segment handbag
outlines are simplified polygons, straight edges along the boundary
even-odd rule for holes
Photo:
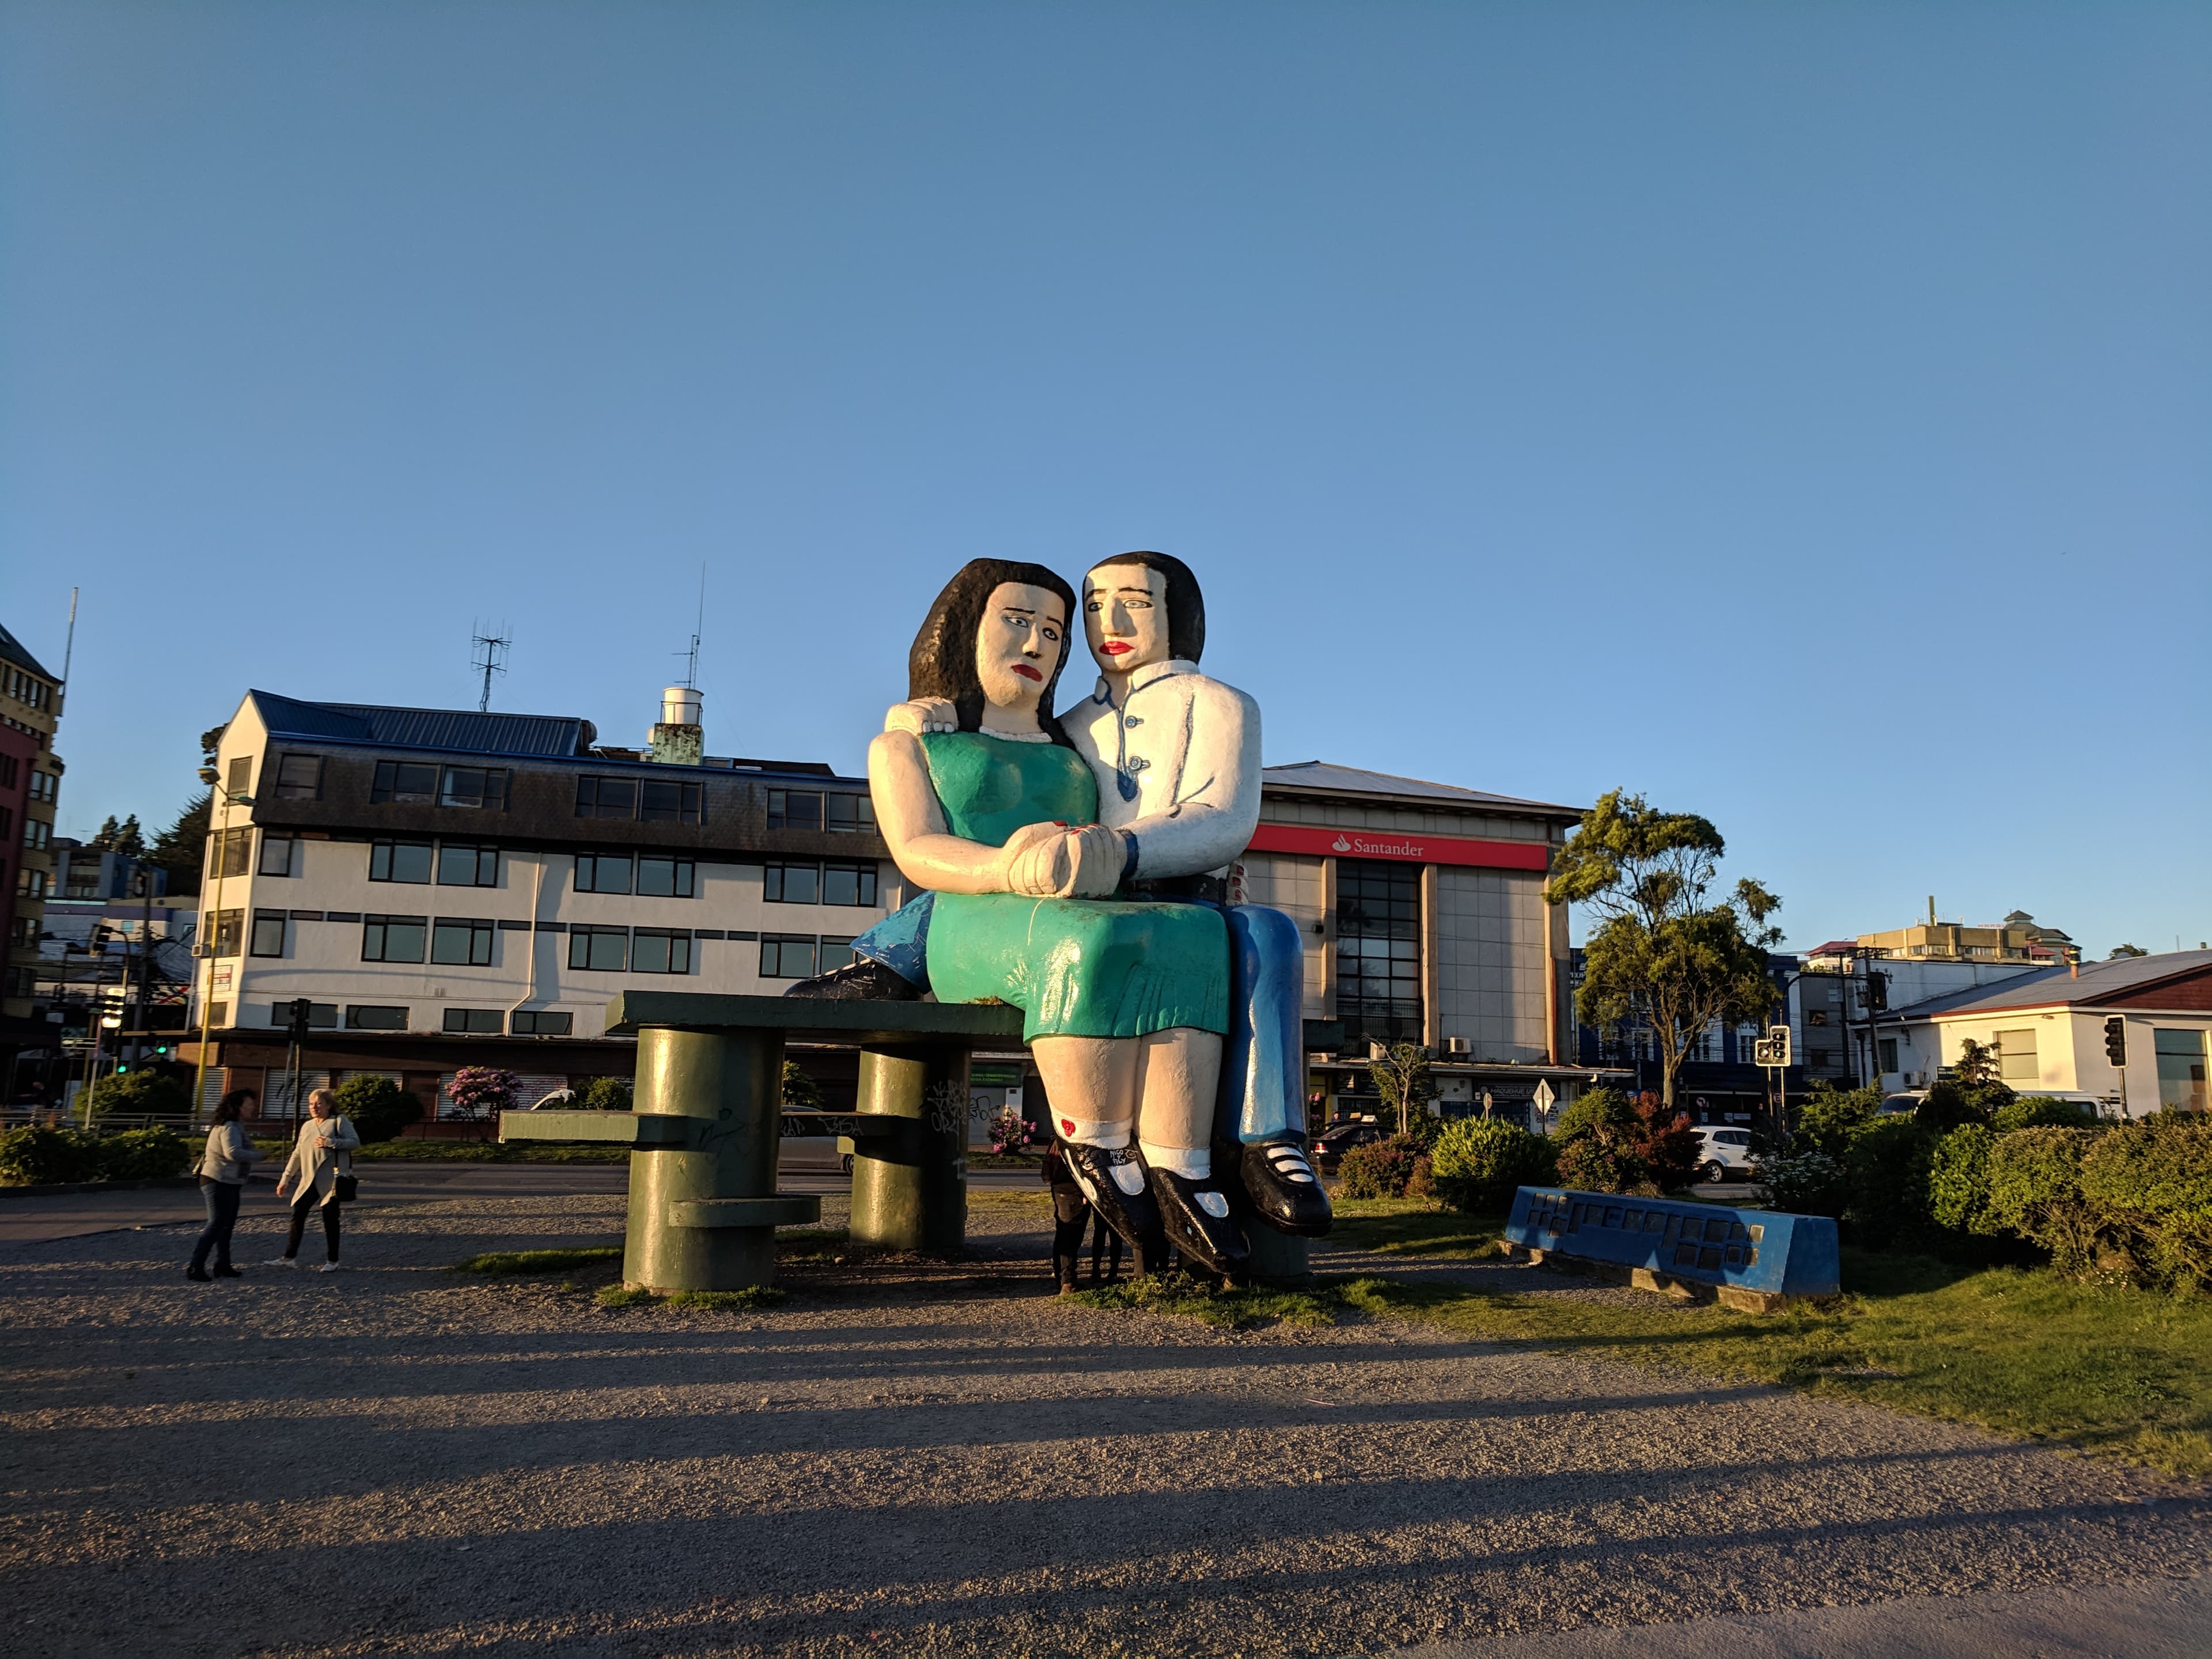
[[[334,1178],[333,1200],[343,1203],[356,1201],[358,1191],[357,1177],[349,1173],[339,1173]]]

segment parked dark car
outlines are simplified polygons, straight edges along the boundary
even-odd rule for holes
[[[1324,1176],[1333,1173],[1343,1153],[1356,1146],[1388,1139],[1390,1130],[1374,1115],[1336,1119],[1313,1139],[1313,1149],[1316,1165]]]

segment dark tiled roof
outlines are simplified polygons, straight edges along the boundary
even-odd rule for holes
[[[39,662],[11,632],[3,626],[0,626],[0,660],[9,661],[49,681],[58,681],[58,677]]]
[[[1936,997],[1894,1011],[1891,1018],[2057,1006],[2094,1006],[2176,976],[2212,966],[2212,949],[2082,963],[2077,977],[2063,965],[2019,975],[1998,982]]]
[[[1340,793],[1368,794],[1488,808],[1521,809],[1579,817],[1583,809],[1530,800],[1317,761],[1263,768],[1263,784]]]
[[[258,690],[250,693],[270,732],[324,740],[471,753],[523,757],[570,757],[586,752],[595,734],[589,722],[578,718],[310,702]]]

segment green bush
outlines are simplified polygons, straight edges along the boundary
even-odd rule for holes
[[[1915,1119],[1926,1129],[1938,1135],[1967,1123],[1990,1125],[1997,1114],[2015,1103],[2015,1092],[2002,1082],[1993,1079],[1978,1081],[1953,1079],[1938,1081],[1914,1112]]]
[[[1352,1148],[1345,1153],[1338,1164],[1338,1195],[1346,1198],[1393,1198],[1404,1196],[1419,1153],[1409,1138],[1395,1137]]]
[[[1607,1143],[1593,1133],[1568,1140],[1557,1150],[1557,1178],[1559,1185],[1581,1191],[1656,1195],[1657,1189],[1646,1164],[1633,1152]]]
[[[1431,1158],[1423,1152],[1414,1157],[1407,1178],[1404,1195],[1410,1199],[1435,1200],[1440,1196]]]
[[[124,1180],[163,1179],[185,1174],[193,1163],[194,1146],[185,1136],[163,1125],[102,1137],[99,1148],[101,1172],[105,1178]]]
[[[594,1079],[580,1092],[579,1105],[585,1109],[625,1111],[632,1109],[633,1089],[630,1079],[602,1075]],[[787,1089],[791,1065],[787,1061]]]
[[[1552,1139],[1561,1144],[1592,1135],[1606,1140],[1627,1139],[1637,1128],[1637,1116],[1632,1097],[1621,1091],[1607,1085],[1587,1091],[1562,1110],[1552,1131]]]
[[[1993,1112],[1990,1127],[2000,1134],[2023,1128],[2044,1127],[2091,1128],[2099,1126],[2096,1114],[2082,1105],[2045,1097],[2024,1097],[2002,1107]]]
[[[2095,1133],[2076,1129],[2039,1127],[2019,1130],[1996,1139],[1990,1151],[1988,1168],[1990,1210],[2000,1223],[2048,1252],[2054,1266],[2065,1272],[2080,1273],[2097,1261],[2099,1227],[2081,1186],[2082,1158]]]
[[[90,1110],[94,1118],[109,1115],[188,1117],[191,1114],[191,1090],[189,1085],[148,1068],[115,1074],[100,1079],[91,1089]]]
[[[819,1110],[823,1106],[822,1097],[815,1080],[795,1062],[787,1059],[784,1063],[781,1074],[781,1104],[794,1109]]]
[[[1824,1080],[1816,1082],[1796,1111],[1798,1127],[1792,1150],[1816,1152],[1839,1161],[1844,1158],[1853,1134],[1878,1120],[1884,1096],[1879,1086],[1847,1091],[1838,1091]]]
[[[1850,1192],[1845,1166],[1836,1158],[1816,1150],[1761,1159],[1757,1177],[1765,1191],[1765,1206],[1787,1213],[1839,1218],[1847,1206]]]
[[[87,1182],[102,1178],[104,1169],[99,1137],[76,1129],[32,1126],[0,1133],[0,1181],[9,1185],[40,1185]]]
[[[1990,1153],[1998,1137],[1990,1127],[1967,1123],[1950,1131],[1936,1142],[1931,1149],[1928,1173],[1929,1217],[1936,1224],[1959,1233],[1985,1236],[2000,1231],[2000,1224],[1991,1206],[1989,1168]]]
[[[2125,1255],[2136,1276],[2177,1289],[2212,1289],[2212,1120],[2198,1114],[2163,1114],[2108,1130],[2090,1139],[2081,1155],[2078,1182],[2083,1200],[2096,1215],[2104,1240]]]
[[[1437,1195],[1451,1208],[1469,1213],[1497,1213],[1510,1207],[1516,1187],[1551,1185],[1557,1172],[1558,1152],[1551,1141],[1500,1118],[1455,1119],[1443,1127],[1430,1155]]]
[[[1929,1177],[1933,1149],[1939,1137],[1913,1117],[1890,1115],[1863,1125],[1850,1135],[1843,1158],[1850,1194],[1845,1212],[1854,1242],[1872,1249],[1887,1249],[1897,1243],[1922,1242],[1929,1222]]]
[[[364,1144],[394,1139],[406,1126],[422,1119],[423,1104],[418,1097],[384,1077],[360,1075],[347,1079],[335,1091],[337,1110],[350,1121]]]

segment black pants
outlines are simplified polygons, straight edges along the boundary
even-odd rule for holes
[[[217,1267],[231,1267],[232,1236],[242,1198],[243,1187],[202,1176],[199,1185],[207,1216],[207,1225],[196,1242],[191,1265],[194,1272],[204,1270],[211,1249]]]
[[[287,1261],[298,1255],[310,1210],[316,1205],[318,1194],[311,1185],[292,1206],[289,1234],[283,1254]],[[326,1243],[326,1260],[335,1264],[340,1258],[340,1205],[335,1196],[320,1206],[322,1224]]]

